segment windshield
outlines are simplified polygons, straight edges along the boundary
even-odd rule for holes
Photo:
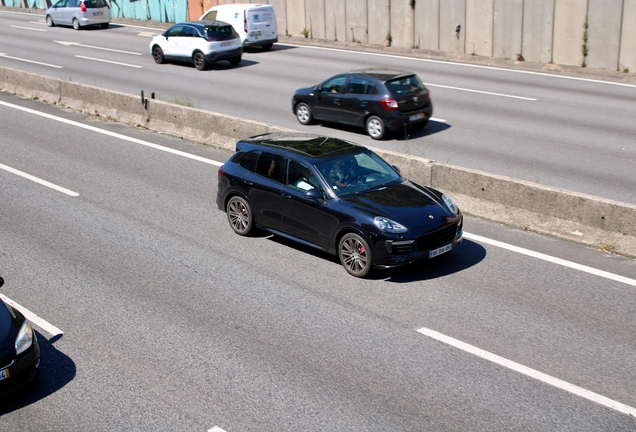
[[[372,152],[368,151],[363,153],[339,156],[318,164],[316,166],[334,192],[339,196],[363,193],[376,189],[380,189],[394,182],[401,181],[401,177],[382,159]]]

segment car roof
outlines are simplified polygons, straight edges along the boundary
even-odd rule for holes
[[[383,68],[366,68],[364,69],[356,69],[352,70],[349,74],[358,74],[368,76],[385,82],[400,78],[416,75],[412,72],[403,70],[394,70]]]
[[[295,132],[276,132],[258,135],[244,139],[238,142],[236,146],[237,151],[241,150],[245,145],[265,146],[287,150],[306,157],[315,158],[329,157],[339,155],[360,153],[368,150],[366,148],[357,144],[337,138],[314,134]]]
[[[174,24],[174,26],[181,25],[190,25],[198,28],[201,30],[206,27],[219,26],[229,26],[232,25],[224,21],[214,20],[198,20],[194,21],[187,21]]]

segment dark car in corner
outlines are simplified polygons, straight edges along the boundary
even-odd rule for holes
[[[413,183],[401,176],[398,170],[367,148],[344,140],[319,135],[298,133],[269,133],[240,140],[236,145],[236,153],[218,169],[218,188],[216,202],[219,209],[226,212],[230,226],[239,235],[249,235],[256,228],[311,246],[338,256],[346,271],[355,277],[365,277],[374,268],[389,268],[409,264],[417,260],[433,258],[449,251],[462,240],[463,216],[452,200],[440,191]]]
[[[353,71],[336,75],[317,85],[296,90],[292,99],[292,110],[301,124],[308,125],[315,121],[321,121],[363,127],[372,139],[384,139],[388,130],[400,130],[404,128],[423,128],[428,122],[434,111],[429,91],[416,74],[411,72],[382,69],[367,69]]]
[[[31,383],[38,376],[40,361],[40,350],[36,335],[29,323],[19,311],[0,300],[0,397],[4,397],[15,391],[20,389]],[[0,277],[0,286],[4,285],[4,279]]]

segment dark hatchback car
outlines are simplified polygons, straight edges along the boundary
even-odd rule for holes
[[[292,109],[301,124],[307,125],[317,120],[361,127],[374,139],[382,139],[388,130],[399,130],[405,128],[424,128],[433,114],[433,107],[429,91],[421,81],[418,76],[411,72],[376,69],[367,69],[336,75],[315,86],[296,90],[292,100]]]
[[[344,140],[311,134],[291,133],[271,133],[244,139],[236,144],[236,153],[218,170],[218,189],[216,200],[219,209],[226,212],[231,227],[237,234],[246,235],[258,228],[337,255],[345,269],[353,276],[364,277],[374,268],[389,268],[408,264],[420,259],[432,258],[449,251],[462,240],[463,216],[450,198],[436,190],[415,184],[402,177],[397,170],[369,149]]]
[[[19,311],[0,300],[0,397],[4,397],[32,382],[38,376],[40,361],[40,350],[36,335],[29,323]],[[4,280],[0,276],[0,286],[4,285]]]

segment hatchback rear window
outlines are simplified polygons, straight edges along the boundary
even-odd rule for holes
[[[87,9],[88,8],[100,8],[107,7],[106,1],[104,0],[84,0],[83,2]]]
[[[405,77],[394,80],[388,81],[386,83],[387,88],[394,94],[400,95],[401,94],[414,93],[418,93],[424,90],[425,88],[423,84],[417,76],[416,74],[411,76]]]
[[[238,37],[238,35],[231,25],[225,25],[223,26],[206,26],[206,30],[207,36],[213,40],[226,40]]]

